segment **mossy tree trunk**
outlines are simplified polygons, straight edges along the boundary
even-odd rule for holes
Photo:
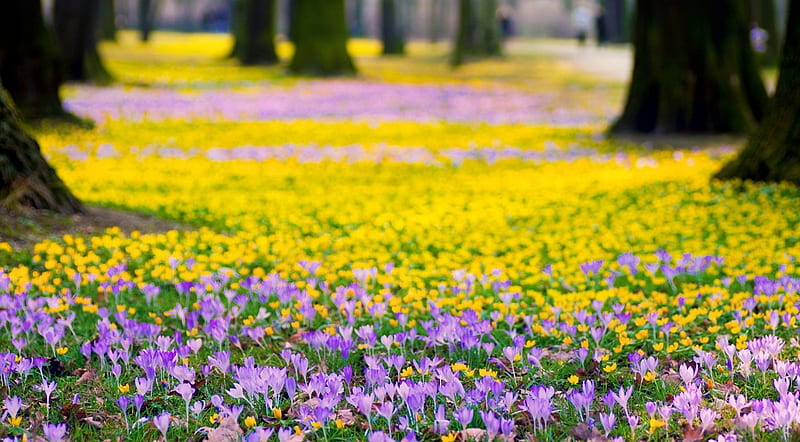
[[[149,42],[151,33],[154,29],[157,12],[157,4],[158,0],[138,0],[138,23],[140,34],[140,40],[143,42]]]
[[[116,41],[118,28],[116,22],[116,13],[115,0],[101,0],[100,7],[100,12],[99,27],[100,39],[104,41]]]
[[[781,60],[779,77],[775,92],[764,120],[738,156],[722,168],[715,177],[719,179],[742,179],[758,181],[789,181],[800,186],[800,0],[790,0],[786,33]]]
[[[0,8],[0,80],[10,94],[22,116],[31,119],[63,115],[64,111],[59,95],[59,88],[62,82],[56,45],[44,22],[41,4],[38,0],[5,1]]]
[[[496,15],[498,4],[497,0],[459,0],[458,7],[458,21],[456,39],[451,57],[451,64],[455,67],[464,63],[470,58],[478,58],[501,55],[502,51],[502,35]]]
[[[764,113],[767,102],[767,95],[753,51],[749,42],[745,0],[709,0],[701,2],[694,0],[639,0],[637,4],[634,34],[635,55],[633,73],[623,114],[611,127],[611,133],[745,133],[753,129]]]
[[[98,51],[98,28],[101,6],[101,0],[55,0],[54,7],[54,29],[58,46],[61,54],[64,79],[68,81],[91,82],[101,84],[108,84],[111,80],[111,76],[104,66]]]
[[[382,52],[383,55],[401,55],[405,53],[405,36],[404,21],[400,2],[405,0],[381,0],[381,34],[383,47]]]
[[[235,42],[233,55],[246,65],[265,64],[274,64],[279,62],[275,45],[275,40],[277,21],[277,0],[238,0],[234,13],[240,15],[233,21],[238,25],[234,30]]]
[[[295,6],[293,29],[295,48],[295,52],[289,67],[290,71],[298,74],[327,76],[334,75],[346,75],[355,73],[356,69],[347,49],[348,32],[346,20],[345,0],[294,0]]]
[[[0,86],[0,209],[10,210],[31,209],[40,209],[69,214],[82,211],[82,205],[69,190],[43,156],[37,143],[21,129],[9,97]]]

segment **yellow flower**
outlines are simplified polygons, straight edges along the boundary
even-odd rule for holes
[[[579,377],[573,374],[568,379],[567,377],[567,381],[571,384],[576,385],[579,381]]]
[[[604,367],[603,369],[606,373],[610,373],[616,370],[617,368],[617,363],[615,362],[611,364]]]
[[[127,384],[119,385],[118,388],[119,392],[123,394],[125,394],[129,393],[130,389],[130,385],[126,383]]]
[[[457,438],[458,433],[454,432],[451,432],[446,435],[442,435],[441,437],[441,441],[444,442],[455,442]]]
[[[8,423],[13,426],[20,426],[22,421],[22,417],[20,416],[16,416],[18,417],[8,417]]]
[[[279,420],[282,419],[282,410],[279,408],[272,408],[272,413],[274,418]]]
[[[656,379],[657,376],[655,372],[651,371],[648,371],[645,375],[643,379],[647,382],[651,382]]]
[[[409,366],[410,367],[407,367],[400,372],[400,376],[404,378],[406,378],[411,376],[414,374],[414,370],[413,367]]]
[[[459,362],[458,362],[451,365],[451,369],[455,372],[468,370],[468,366],[463,363]]]
[[[659,428],[665,426],[665,422],[654,418],[651,418],[649,421],[650,431],[653,432]]]
[[[653,350],[658,352],[662,351],[664,347],[664,343],[660,342],[658,343],[653,345]]]
[[[218,413],[214,413],[214,414],[210,416],[209,420],[212,425],[218,421],[219,421],[219,417]]]
[[[56,349],[56,353],[59,355],[63,355],[67,353],[69,349],[68,347],[61,347]]]
[[[255,426],[256,424],[256,419],[252,416],[248,416],[244,421],[246,428],[251,428]]]
[[[342,419],[336,419],[335,422],[337,429],[342,429],[346,426],[345,425]]]
[[[497,372],[491,369],[484,369],[482,368],[478,370],[480,378],[482,378],[486,376],[489,376],[495,378],[497,377]]]

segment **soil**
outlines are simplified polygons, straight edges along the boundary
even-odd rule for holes
[[[112,227],[119,227],[122,232],[129,233],[135,231],[143,233],[153,233],[185,229],[187,225],[174,221],[167,220],[140,213],[94,206],[87,206],[85,213],[65,216],[44,211],[30,211],[13,213],[0,211],[0,242],[8,242],[14,249],[19,251],[29,249],[35,244],[43,240],[55,238],[68,234],[76,236],[86,236],[101,233],[106,229]]]

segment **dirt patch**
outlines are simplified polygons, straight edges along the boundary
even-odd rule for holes
[[[36,243],[46,239],[56,238],[66,234],[78,236],[84,236],[102,233],[106,228],[117,227],[126,234],[135,231],[143,233],[151,233],[185,229],[191,226],[141,213],[108,208],[87,206],[85,213],[74,215],[61,215],[43,211],[29,211],[17,213],[0,212],[0,242],[8,242],[16,250],[28,249]]]

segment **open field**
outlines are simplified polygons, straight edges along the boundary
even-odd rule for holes
[[[449,70],[444,46],[413,44],[408,58],[380,58],[372,41],[352,43],[362,73],[358,78],[324,80],[287,77],[280,68],[239,67],[224,58],[231,41],[222,36],[158,34],[150,47],[126,37],[102,50],[119,83],[108,88],[69,86],[65,106],[96,121],[94,129],[37,126],[36,137],[63,179],[89,205],[140,212],[164,221],[102,231],[30,236],[8,233],[0,242],[0,357],[4,412],[2,436],[42,435],[44,424],[65,422],[72,440],[224,439],[225,433],[254,440],[445,440],[682,439],[757,440],[796,437],[800,403],[797,393],[800,303],[797,187],[710,182],[710,177],[736,149],[740,140],[613,140],[601,134],[621,106],[625,84],[611,76],[597,77],[566,59],[536,52],[537,44],[515,43],[507,57]]]

